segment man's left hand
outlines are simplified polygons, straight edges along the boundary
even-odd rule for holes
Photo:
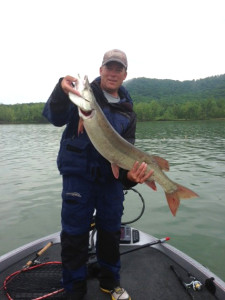
[[[127,174],[127,178],[131,181],[138,183],[144,183],[147,179],[151,177],[154,172],[154,170],[151,170],[146,173],[147,167],[148,166],[147,163],[144,162],[140,163],[138,161],[134,163],[133,167]]]

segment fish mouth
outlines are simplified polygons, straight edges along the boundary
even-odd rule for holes
[[[91,119],[94,115],[94,110],[82,110],[80,107],[79,109],[79,114],[82,119]]]

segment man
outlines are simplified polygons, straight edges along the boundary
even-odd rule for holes
[[[147,164],[136,162],[130,171],[120,169],[119,179],[115,179],[112,172],[110,163],[99,154],[90,141],[85,131],[82,127],[82,122],[79,118],[77,107],[69,100],[68,92],[77,93],[73,85],[78,80],[70,75],[60,79],[44,108],[43,114],[55,126],[67,125],[62,137],[57,161],[59,170],[63,177],[62,206],[62,230],[61,234],[63,277],[63,283],[68,299],[79,300],[83,299],[87,289],[86,279],[87,275],[86,264],[88,256],[89,230],[94,211],[96,209],[95,220],[97,231],[97,239],[96,248],[98,261],[101,270],[99,278],[101,290],[110,294],[113,300],[121,299],[126,300],[131,299],[126,290],[120,286],[120,261],[119,246],[121,219],[123,212],[123,187],[129,188],[138,183],[142,183],[152,175],[153,171],[146,173]],[[105,53],[100,70],[100,76],[90,84],[96,99],[110,123],[120,135],[131,143],[135,141],[136,116],[132,107],[132,100],[128,92],[122,85],[127,75],[127,58],[125,52],[115,49]]]

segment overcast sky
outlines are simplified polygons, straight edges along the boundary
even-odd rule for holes
[[[104,52],[111,49],[116,48],[125,51],[128,57],[128,78],[143,77],[163,79],[186,80],[205,78],[211,76],[225,74],[225,0],[140,0],[136,1],[128,0],[38,0],[1,0],[0,8],[0,103],[8,104],[46,101],[59,78],[68,75],[87,74],[90,80],[94,79],[98,74]]]

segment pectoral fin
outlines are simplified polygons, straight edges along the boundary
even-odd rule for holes
[[[117,179],[119,178],[119,168],[116,164],[112,163],[111,162],[111,166],[114,177]]]
[[[82,134],[84,130],[83,119],[81,118],[79,119],[78,128],[78,137],[80,133],[81,134]]]

